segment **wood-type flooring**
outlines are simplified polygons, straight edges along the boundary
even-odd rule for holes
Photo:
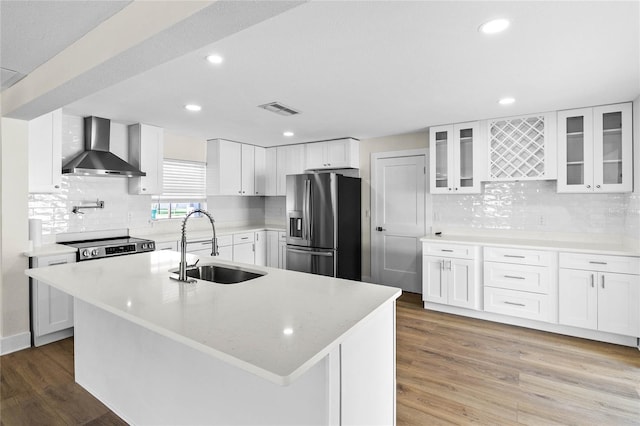
[[[397,304],[397,426],[420,425],[479,424],[494,425],[611,425],[640,424],[640,351],[635,349],[423,310],[419,294],[404,293]],[[73,381],[73,338],[36,348],[32,348],[0,357],[0,425],[122,425],[126,423]]]

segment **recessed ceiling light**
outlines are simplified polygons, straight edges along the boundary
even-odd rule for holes
[[[193,111],[196,112],[201,110],[203,108],[199,105],[193,104],[188,104],[183,107],[189,111]]]
[[[497,102],[501,105],[506,105],[513,104],[515,101],[515,99],[511,97],[506,97],[501,99]]]
[[[507,19],[494,19],[483,24],[479,27],[479,31],[486,34],[493,34],[501,32],[505,30],[509,27],[510,23]]]
[[[206,57],[207,61],[213,64],[221,64],[223,61],[223,57],[219,55],[215,54],[213,54]]]
[[[285,131],[284,133],[283,131],[283,136],[287,137],[291,137],[294,136],[294,132],[290,131]]]

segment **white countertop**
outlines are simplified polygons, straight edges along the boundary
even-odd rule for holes
[[[60,244],[45,244],[39,247],[35,247],[31,250],[23,252],[23,256],[29,257],[50,256],[57,255],[72,254],[77,252],[77,248],[72,247]]]
[[[516,246],[520,248],[545,250],[564,251],[579,253],[632,256],[640,256],[640,251],[631,247],[626,246],[621,243],[614,243],[575,241],[560,241],[536,239],[512,238],[482,236],[451,234],[443,234],[442,236],[428,235],[421,238],[421,242],[438,242],[449,243],[472,244],[488,246],[512,247]]]
[[[33,269],[25,271],[30,276],[100,308],[281,385],[289,384],[324,357],[358,324],[387,302],[395,300],[402,292],[396,288],[252,265],[243,265],[244,269],[268,272],[265,276],[233,285],[216,284],[200,280],[194,284],[179,283],[169,279],[169,269],[177,268],[180,253],[170,251],[158,251]],[[239,265],[213,258],[202,257],[201,263],[214,263],[224,265]],[[189,264],[197,257],[188,255]]]
[[[220,236],[246,232],[255,232],[264,230],[281,231],[285,231],[285,228],[271,225],[246,225],[248,226],[226,227],[216,227],[216,235]],[[181,225],[177,225],[174,232],[149,233],[148,231],[141,233],[134,230],[130,232],[130,236],[135,237],[150,239],[156,242],[164,242],[179,241],[181,238]],[[191,230],[187,229],[187,238],[189,241],[204,240],[210,240],[212,236],[212,229],[210,228]]]

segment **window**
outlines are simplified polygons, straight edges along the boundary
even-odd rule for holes
[[[161,219],[182,218],[195,209],[199,208],[206,209],[206,163],[165,159],[163,162],[163,191],[162,195],[151,197],[155,200],[151,205],[151,219]]]

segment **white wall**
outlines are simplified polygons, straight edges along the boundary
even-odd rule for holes
[[[28,279],[23,271],[28,267],[28,259],[21,254],[27,249],[28,231],[26,194],[27,190],[27,174],[28,168],[27,155],[28,122],[24,121],[2,118],[1,129],[1,146],[0,150],[1,176],[0,192],[1,196],[1,232],[2,242],[0,246],[1,255],[0,268],[0,334],[3,354],[29,344],[29,317],[28,302],[29,294]],[[15,348],[9,347],[15,344]]]

